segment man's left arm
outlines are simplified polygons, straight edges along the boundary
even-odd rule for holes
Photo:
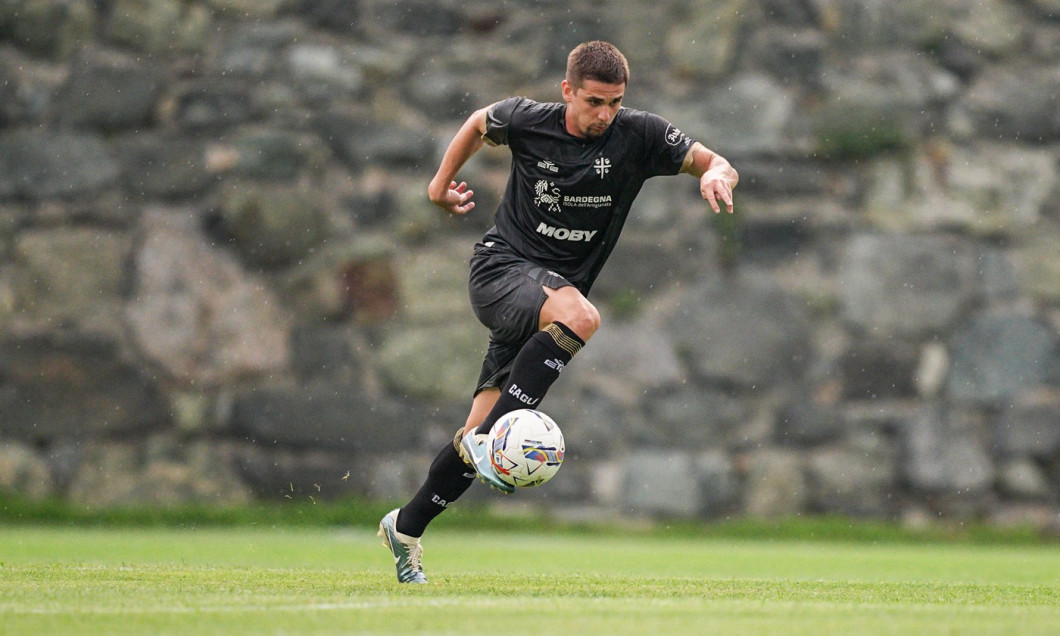
[[[739,178],[738,173],[725,158],[708,149],[699,142],[694,141],[685,158],[680,171],[694,176],[699,179],[700,191],[703,198],[708,201],[715,213],[720,213],[721,209],[720,204],[725,203],[727,213],[733,213],[733,188],[737,185]]]

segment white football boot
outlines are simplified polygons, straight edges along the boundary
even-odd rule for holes
[[[420,539],[397,533],[396,526],[398,509],[394,509],[381,519],[377,536],[383,537],[383,545],[391,550],[394,557],[398,581],[402,583],[427,583],[421,564],[423,549],[420,543]]]
[[[516,490],[514,486],[500,479],[489,458],[489,450],[486,443],[487,434],[474,434],[464,435],[460,442],[457,450],[463,460],[474,469],[479,479],[491,487],[506,494],[511,494]]]

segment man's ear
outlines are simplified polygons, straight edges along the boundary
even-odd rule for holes
[[[574,90],[569,82],[565,78],[561,83],[562,94],[563,98],[566,103],[570,103],[573,99],[574,95]]]

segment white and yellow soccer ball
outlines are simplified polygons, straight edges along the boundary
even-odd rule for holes
[[[563,461],[565,450],[565,442],[559,426],[548,416],[540,411],[529,409],[521,409],[507,413],[493,425],[487,439],[487,447],[492,465],[500,479],[516,487],[533,487],[549,481],[558,471]]]

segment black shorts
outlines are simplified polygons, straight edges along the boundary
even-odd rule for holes
[[[500,387],[507,379],[514,359],[521,348],[539,329],[540,311],[547,297],[542,287],[557,289],[572,285],[568,280],[557,274],[522,258],[502,246],[482,243],[476,245],[470,262],[469,293],[472,307],[480,322],[490,330],[490,340],[475,393],[487,388]]]

